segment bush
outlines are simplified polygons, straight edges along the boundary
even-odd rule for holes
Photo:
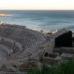
[[[42,70],[37,69],[33,69],[27,73],[30,74],[74,74],[74,60],[70,60],[72,61],[65,62],[59,65],[58,64],[55,68],[54,66],[50,67],[50,68],[44,65],[43,64]]]

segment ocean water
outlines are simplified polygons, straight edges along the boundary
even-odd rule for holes
[[[67,11],[65,10],[59,10],[61,11],[55,10],[57,11],[53,10],[54,11],[49,10],[45,11],[46,10],[41,11],[37,10],[36,11],[30,10],[0,10],[0,13],[3,14],[9,14],[5,16],[0,16],[0,22],[5,23],[14,24],[23,25],[31,29],[40,31],[41,30],[48,32],[49,31],[54,31],[60,29],[65,28],[72,29],[70,30],[74,31],[74,11],[70,10],[72,11],[68,10]]]

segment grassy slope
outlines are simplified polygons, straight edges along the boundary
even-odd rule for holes
[[[74,61],[69,61],[67,62],[66,62],[62,64],[56,66],[56,68],[52,66],[53,67],[49,68],[44,66],[43,67],[41,71],[37,69],[34,69],[28,72],[28,74],[74,74]]]

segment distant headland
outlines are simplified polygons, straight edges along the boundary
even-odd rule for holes
[[[10,16],[10,14],[0,13],[0,16]]]

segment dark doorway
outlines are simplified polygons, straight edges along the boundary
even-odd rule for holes
[[[72,32],[70,31],[67,32],[61,35],[56,38],[55,39],[55,47],[72,47]]]

